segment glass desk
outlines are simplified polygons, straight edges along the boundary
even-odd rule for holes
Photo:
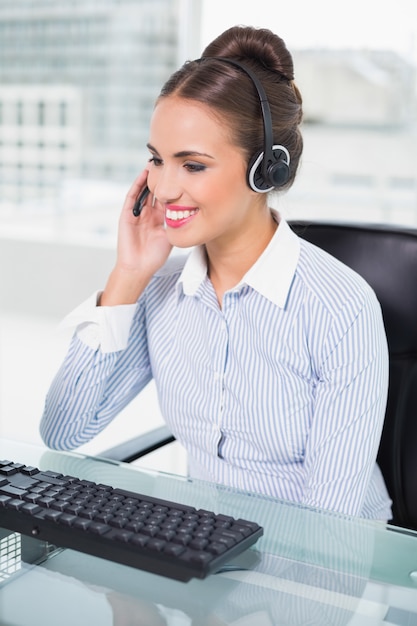
[[[0,444],[0,457],[163,498],[255,521],[264,527],[265,534],[257,543],[220,572],[205,579],[182,583],[67,549],[60,549],[6,530],[0,530],[0,624],[10,626],[48,625],[153,626],[280,626],[335,626],[342,625],[417,626],[417,534],[376,523],[311,509],[202,482],[72,453],[61,453],[26,444],[2,440]]]

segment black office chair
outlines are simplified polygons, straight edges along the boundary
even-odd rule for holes
[[[417,231],[396,226],[297,221],[290,223],[294,231],[301,237],[326,250],[362,275],[374,289],[382,307],[389,347],[390,363],[390,380],[386,416],[378,456],[378,462],[384,476],[393,504],[393,524],[407,528],[417,530]],[[161,427],[104,452],[103,456],[127,462],[137,459],[175,440],[166,427]]]

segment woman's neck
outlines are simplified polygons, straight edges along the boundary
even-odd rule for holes
[[[278,225],[274,217],[269,213],[268,218],[260,222],[255,229],[252,228],[241,234],[233,241],[225,242],[209,242],[206,246],[208,274],[216,293],[219,304],[221,306],[224,293],[238,284],[264,251],[273,237]]]

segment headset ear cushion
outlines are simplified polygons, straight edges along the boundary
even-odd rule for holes
[[[263,151],[259,151],[251,158],[248,165],[247,176],[248,183],[252,190],[259,193],[266,193],[272,190],[273,186],[264,179],[262,172],[262,165]]]
[[[258,152],[250,159],[247,172],[248,185],[255,191],[259,193],[266,193],[277,187],[285,185],[289,179],[290,171],[289,166],[290,160],[289,151],[283,146],[274,144],[272,153],[274,158],[273,162],[269,164],[266,178],[262,172],[263,166],[263,151]]]

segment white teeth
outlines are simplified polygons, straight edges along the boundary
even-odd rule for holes
[[[196,209],[190,210],[182,210],[182,211],[167,209],[166,212],[166,217],[171,220],[173,220],[173,221],[182,219],[187,218],[196,213],[197,211]]]

